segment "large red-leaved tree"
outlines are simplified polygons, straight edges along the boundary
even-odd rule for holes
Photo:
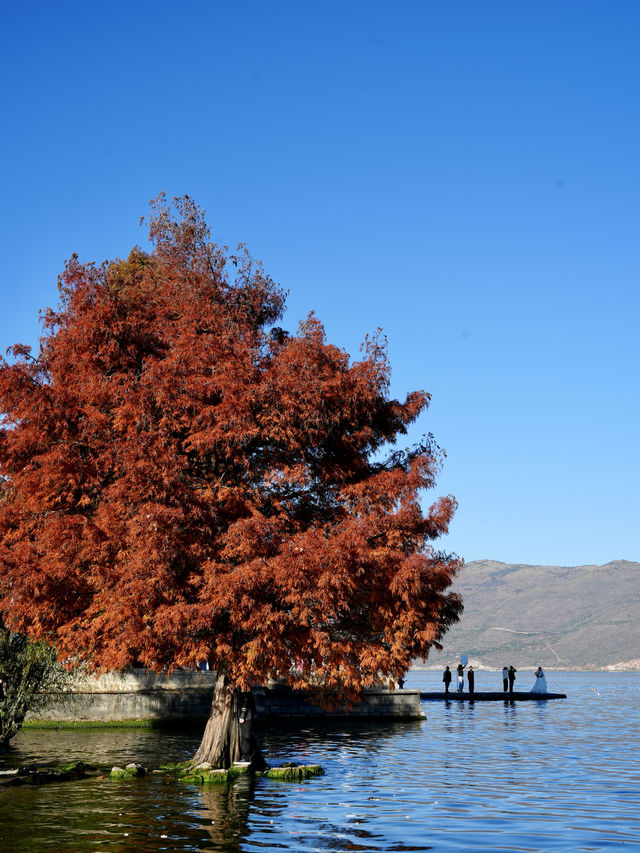
[[[412,449],[397,451],[394,441],[429,403],[425,392],[411,392],[404,403],[389,398],[389,366],[380,336],[367,342],[362,360],[351,363],[345,351],[327,343],[322,325],[312,314],[293,336],[275,326],[284,309],[284,294],[242,248],[236,256],[212,243],[200,209],[187,197],[169,203],[161,196],[152,206],[150,221],[151,253],[135,248],[126,260],[85,266],[73,255],[59,280],[59,310],[46,310],[38,355],[21,345],[13,346],[11,362],[0,361],[0,476],[0,612],[11,629],[54,642],[62,659],[81,661],[98,670],[119,670],[137,663],[156,670],[190,667],[206,659],[217,674],[212,713],[196,758],[224,766],[248,755],[257,767],[262,760],[238,722],[242,692],[270,677],[284,678],[295,688],[314,687],[356,701],[363,687],[406,672],[413,658],[426,656],[461,610],[460,599],[448,590],[460,560],[435,549],[431,542],[446,530],[456,504],[452,497],[438,499],[425,514],[420,503],[422,491],[433,487],[441,453],[430,438]]]

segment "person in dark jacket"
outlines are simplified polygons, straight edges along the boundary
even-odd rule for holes
[[[470,666],[467,673],[468,685],[468,689],[470,694],[474,694],[475,674],[472,666]]]
[[[450,667],[447,665],[443,674],[442,680],[445,686],[445,693],[449,693],[449,686],[451,682],[452,678],[452,673],[451,675]]]
[[[509,668],[508,676],[509,686],[509,693],[513,693],[514,689],[514,683],[516,679],[516,673],[517,671],[512,664]]]
[[[457,667],[457,692],[464,692],[464,666],[461,661]]]

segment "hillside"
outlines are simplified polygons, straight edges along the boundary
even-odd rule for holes
[[[575,567],[541,566],[502,563],[488,560],[466,563],[454,587],[463,597],[465,608],[460,623],[445,636],[443,653],[433,652],[427,663],[428,667],[456,662],[461,654],[467,654],[474,665],[498,668],[512,663],[518,668],[537,667],[572,669],[600,669],[607,668],[640,669],[640,563],[618,560],[600,566],[590,565]]]

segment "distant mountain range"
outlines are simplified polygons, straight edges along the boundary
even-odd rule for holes
[[[473,666],[495,668],[513,664],[517,669],[542,667],[552,669],[619,669],[640,670],[640,563],[617,559],[602,566],[590,565],[571,567],[507,564],[489,560],[479,560],[465,564],[453,588],[463,596],[464,610],[460,622],[445,635],[443,652],[432,652],[426,667],[457,663],[461,654],[466,654]]]

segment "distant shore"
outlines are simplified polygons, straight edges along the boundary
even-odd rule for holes
[[[545,666],[544,670],[555,672],[607,672],[611,673],[620,672],[640,672],[640,660],[618,664],[610,665],[603,667],[599,666],[587,667],[557,666]],[[423,672],[438,672],[443,670],[446,664],[439,665],[426,665],[416,664],[412,665],[410,671]],[[500,673],[503,667],[497,667],[484,665],[474,660],[469,660],[475,671],[492,672]],[[535,672],[537,665],[517,667],[519,672]],[[449,665],[457,663],[458,657],[452,656]]]

